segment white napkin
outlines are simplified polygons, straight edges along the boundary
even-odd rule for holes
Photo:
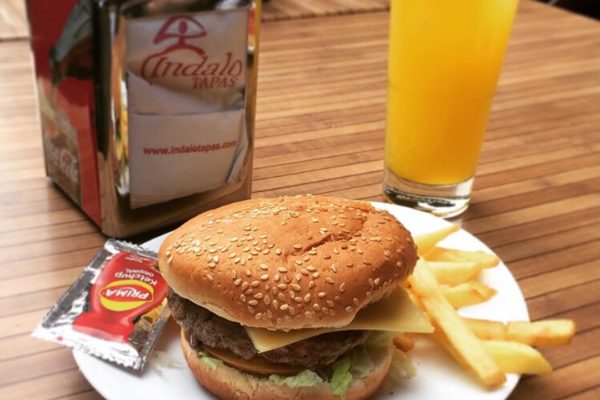
[[[241,169],[248,146],[245,130],[245,114],[243,110],[216,113],[179,116],[152,116],[129,113],[130,137],[129,141],[131,207],[136,208],[214,189],[225,184],[235,182]]]
[[[189,14],[133,19],[127,23],[127,43],[124,57],[126,68],[129,150],[129,162],[131,207],[136,208],[215,189],[237,180],[248,148],[245,120],[245,88],[248,9],[236,9]]]

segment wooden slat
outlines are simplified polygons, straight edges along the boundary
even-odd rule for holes
[[[4,40],[8,40],[23,39],[28,37],[28,29],[25,14],[25,4],[23,0],[3,0],[0,4],[0,42]]]

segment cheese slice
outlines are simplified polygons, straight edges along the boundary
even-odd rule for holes
[[[370,305],[359,311],[354,319],[349,325],[339,328],[326,328],[293,330],[288,332],[280,331],[273,331],[261,328],[245,327],[248,334],[258,352],[264,352],[289,345],[293,343],[319,335],[331,332],[355,330],[364,330],[398,332],[431,333],[434,329],[425,315],[414,304],[404,289],[400,288],[384,299]]]

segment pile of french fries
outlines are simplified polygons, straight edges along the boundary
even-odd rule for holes
[[[531,346],[552,346],[570,343],[575,331],[575,326],[572,320],[512,321],[506,323],[461,317],[455,310],[460,307],[481,303],[488,300],[496,294],[495,290],[478,281],[481,271],[499,265],[499,259],[493,255],[480,251],[464,251],[439,247],[438,243],[461,227],[457,225],[453,225],[414,238],[418,248],[420,258],[412,274],[407,280],[407,288],[413,300],[428,316],[435,329],[433,337],[440,344],[454,357],[459,364],[472,373],[487,387],[492,388],[503,384],[506,380],[505,373],[536,374],[545,374],[552,371],[552,367],[539,351]],[[402,351],[410,351],[415,345],[413,336],[406,334],[394,338],[395,345]]]

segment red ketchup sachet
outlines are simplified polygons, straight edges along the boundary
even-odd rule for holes
[[[33,336],[77,349],[101,358],[138,371],[142,370],[146,361],[169,318],[169,310],[165,306],[168,286],[157,269],[157,258],[154,252],[131,244],[110,239],[73,284],[48,313],[34,332]]]

